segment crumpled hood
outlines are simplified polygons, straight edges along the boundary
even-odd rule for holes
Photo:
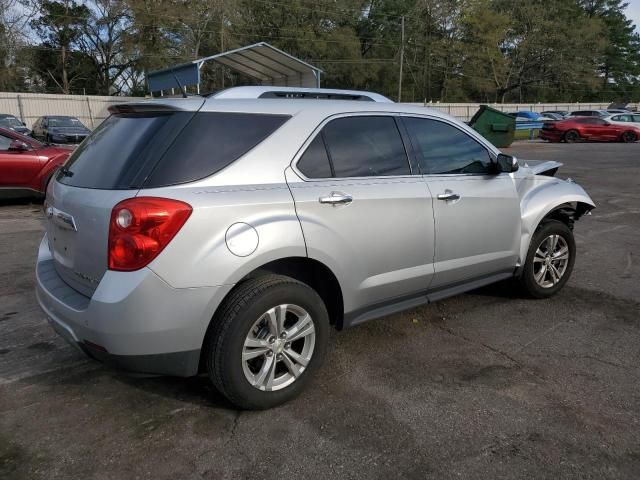
[[[535,160],[520,160],[519,163],[521,168],[528,169],[532,174],[537,175],[542,175],[551,176],[555,175],[555,173],[563,164],[559,162],[555,161]]]

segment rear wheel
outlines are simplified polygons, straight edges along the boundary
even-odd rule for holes
[[[580,136],[578,132],[575,130],[570,130],[565,133],[564,138],[565,142],[570,143],[574,143],[580,140]]]
[[[205,351],[208,374],[217,389],[235,405],[244,409],[267,409],[283,403],[297,396],[304,388],[323,360],[328,340],[329,322],[326,307],[317,293],[308,286],[292,278],[276,275],[266,275],[243,283],[227,298],[214,318],[205,341]]]
[[[622,142],[627,143],[637,142],[638,137],[636,133],[632,131],[625,131],[621,136],[621,138]]]
[[[576,248],[572,230],[565,224],[555,219],[542,224],[534,235],[530,244],[522,276],[520,282],[525,292],[535,298],[546,298],[556,294],[567,282],[571,274],[574,265]]]

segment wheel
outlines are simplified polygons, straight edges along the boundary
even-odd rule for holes
[[[578,132],[575,130],[570,130],[565,133],[564,138],[565,142],[570,143],[574,143],[580,140],[580,136]]]
[[[244,409],[264,409],[273,407],[292,399],[300,393],[323,361],[328,341],[329,327],[328,313],[320,296],[307,285],[289,277],[274,275],[266,275],[241,283],[223,303],[214,317],[205,341],[204,349],[208,374],[216,388],[233,404]]]
[[[625,143],[629,143],[636,142],[638,138],[636,133],[632,131],[625,131],[621,136],[621,141]]]
[[[556,220],[552,220],[542,224],[535,233],[530,244],[522,276],[520,282],[525,293],[535,298],[545,298],[555,295],[567,282],[571,274],[574,265],[576,248],[573,233],[566,224]]]

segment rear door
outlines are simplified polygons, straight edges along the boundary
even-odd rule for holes
[[[395,117],[384,114],[343,116],[326,122],[304,148],[294,165],[297,176],[288,175],[288,182],[294,197],[309,256],[325,263],[337,274],[343,288],[345,312],[350,312],[425,292],[433,276],[434,239],[432,201],[428,188],[419,175],[414,176]]]
[[[402,117],[419,160],[424,177],[434,198],[434,210],[436,239],[435,250],[435,274],[431,288],[444,288],[492,274],[513,272],[517,263],[519,253],[521,226],[520,204],[513,177],[505,173],[491,174],[491,154],[487,148],[457,125],[439,119],[420,117]]]

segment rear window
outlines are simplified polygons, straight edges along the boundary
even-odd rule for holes
[[[65,165],[69,173],[58,175],[58,181],[68,185],[87,188],[114,189],[149,188],[172,185],[194,181],[214,174],[232,163],[260,143],[283,124],[290,116],[241,113],[199,112],[163,112],[138,114],[114,114],[102,123],[76,150]]]

